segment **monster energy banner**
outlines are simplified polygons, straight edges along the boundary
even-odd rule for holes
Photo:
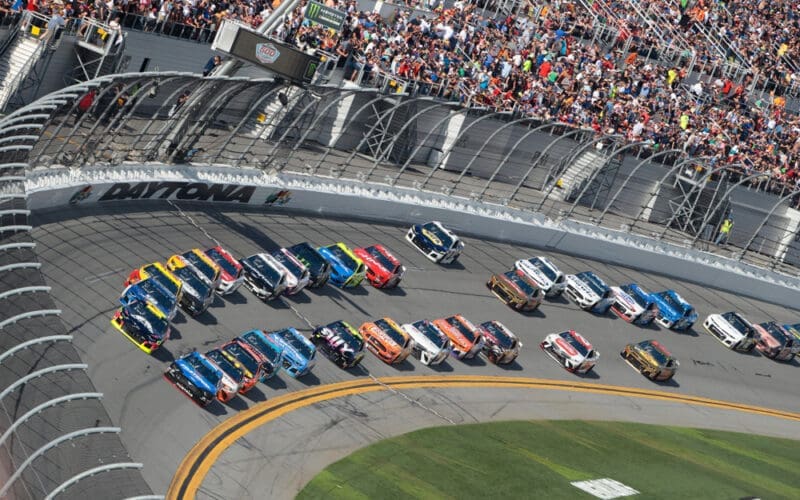
[[[307,5],[305,13],[305,19],[307,19],[313,23],[316,23],[338,32],[340,31],[346,16],[346,13],[342,11],[328,7],[320,3],[311,0]]]

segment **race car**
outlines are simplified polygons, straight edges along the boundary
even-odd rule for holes
[[[445,228],[439,221],[433,221],[425,223],[413,225],[408,231],[405,239],[419,250],[430,260],[436,263],[445,264],[452,263],[457,260],[464,248],[464,243],[452,232]]]
[[[283,367],[290,376],[297,378],[309,373],[316,363],[315,357],[316,351],[316,347],[295,329],[290,327],[267,334],[267,338],[276,345],[283,349]]]
[[[206,281],[200,273],[191,265],[181,259],[173,259],[167,262],[168,269],[179,279],[182,284],[182,296],[180,304],[190,315],[197,316],[205,312],[214,300],[214,287]]]
[[[244,283],[244,278],[242,265],[226,250],[221,245],[205,250],[205,254],[220,268],[220,281],[215,291],[220,295],[227,295],[236,291]]]
[[[796,324],[787,324],[783,325],[783,329],[790,335],[794,337],[792,347],[794,353],[797,354],[800,350],[800,323]]]
[[[782,361],[792,361],[796,354],[795,348],[798,341],[774,321],[771,321],[753,325],[757,333],[756,349],[765,356],[772,359]]]
[[[624,349],[620,354],[629,365],[651,380],[656,381],[665,381],[671,379],[676,373],[679,363],[657,340],[646,340],[641,342],[626,345]]]
[[[686,330],[691,328],[698,318],[698,315],[694,308],[674,290],[667,290],[655,294],[651,294],[659,310],[655,320],[666,328],[677,330]]]
[[[196,248],[179,255],[174,255],[169,258],[167,262],[167,267],[172,269],[173,265],[170,263],[180,261],[186,266],[190,267],[214,290],[218,289],[221,279],[221,268],[203,252]]]
[[[452,344],[450,340],[438,327],[428,320],[420,320],[413,323],[403,324],[402,329],[414,340],[412,353],[425,365],[437,365],[444,361],[448,356],[452,348]]]
[[[204,407],[211,403],[220,391],[223,375],[221,370],[215,366],[203,355],[195,351],[188,354],[172,362],[164,375],[166,379],[200,406]]]
[[[395,321],[387,317],[371,322],[365,322],[359,327],[359,332],[364,339],[367,349],[387,364],[398,364],[403,362],[413,350],[414,342],[411,338]]]
[[[543,256],[538,256],[528,259],[520,259],[515,262],[515,268],[521,271],[538,285],[544,291],[546,296],[551,297],[560,296],[566,286],[564,273],[559,270],[550,260]]]
[[[287,248],[288,251],[298,260],[305,265],[309,272],[310,276],[310,282],[309,287],[314,288],[320,287],[327,283],[331,270],[330,264],[309,242],[303,242]]]
[[[257,297],[265,301],[275,299],[281,295],[286,286],[286,271],[272,255],[264,253],[258,253],[245,258],[240,261],[243,268],[245,278],[244,282],[246,287]]]
[[[286,273],[286,287],[283,294],[292,295],[298,293],[306,287],[310,281],[310,274],[307,268],[286,249],[282,248],[273,252],[272,255],[283,268]]]
[[[611,289],[600,278],[590,271],[575,274],[565,275],[565,293],[569,298],[583,309],[595,313],[605,313],[611,305],[613,298]]]
[[[242,388],[244,378],[243,371],[239,363],[233,362],[218,349],[214,349],[205,353],[205,357],[217,368],[222,372],[222,378],[217,397],[221,402],[227,402],[237,395]]]
[[[151,278],[158,282],[164,288],[169,291],[172,295],[176,297],[177,302],[180,303],[182,296],[182,284],[178,278],[164,267],[160,262],[154,262],[143,266],[131,272],[124,284],[126,286],[137,283],[140,281]]]
[[[713,336],[729,349],[749,352],[755,347],[756,341],[756,332],[752,324],[738,313],[732,311],[720,314],[712,314],[707,317],[703,324],[704,328]]]
[[[625,321],[631,323],[644,326],[650,324],[658,314],[658,307],[651,295],[643,289],[638,284],[633,283],[625,285],[611,287],[613,294],[610,308],[612,312]]]
[[[283,348],[272,342],[267,337],[261,330],[249,330],[235,339],[247,344],[259,353],[262,358],[262,375],[261,380],[265,381],[273,376],[280,370],[282,363]]]
[[[262,376],[262,370],[263,358],[248,345],[233,339],[219,348],[222,354],[242,372],[243,378],[239,393],[244,394],[253,388]]]
[[[149,354],[156,350],[169,338],[170,328],[168,318],[154,305],[145,301],[132,301],[127,305],[118,309],[114,314],[111,321],[112,325],[143,351]]]
[[[569,330],[559,333],[552,333],[546,336],[543,342],[540,343],[540,347],[554,360],[571,373],[585,374],[591,371],[594,367],[600,355],[587,340],[580,334],[573,330]]]
[[[365,277],[365,265],[344,243],[340,242],[335,244],[318,248],[318,252],[328,261],[331,267],[330,282],[339,287],[354,287],[359,285]]]
[[[343,369],[353,368],[360,363],[364,355],[364,340],[357,330],[343,320],[316,328],[313,332],[310,340],[317,348],[321,352],[338,366]]]
[[[514,333],[498,321],[490,321],[482,323],[479,327],[479,331],[484,339],[483,353],[491,362],[498,365],[509,364],[516,359],[523,344],[519,340]]]
[[[175,298],[169,291],[164,288],[153,278],[149,278],[127,286],[121,295],[119,300],[121,305],[124,307],[135,301],[140,301],[149,302],[156,306],[170,321],[175,317],[178,304]]]
[[[474,325],[461,315],[456,315],[445,318],[438,319],[433,321],[434,325],[437,327],[451,340],[453,348],[452,353],[457,359],[470,359],[480,352],[484,344],[484,340],[478,329]]]
[[[527,277],[523,272],[515,269],[501,274],[493,274],[486,285],[493,294],[504,303],[513,308],[519,311],[531,311],[537,308],[541,303],[545,294],[539,286]]]
[[[373,287],[380,288],[392,288],[397,286],[402,279],[406,270],[401,264],[397,258],[381,245],[377,244],[371,246],[353,249],[353,253],[363,261],[366,267],[366,278]]]

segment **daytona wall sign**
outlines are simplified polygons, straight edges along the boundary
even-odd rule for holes
[[[99,197],[99,202],[125,200],[170,199],[196,201],[205,201],[249,203],[256,190],[256,186],[250,186],[230,184],[214,184],[198,182],[165,181],[161,182],[115,183]]]

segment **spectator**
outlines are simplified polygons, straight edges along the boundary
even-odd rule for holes
[[[720,227],[718,235],[714,243],[716,246],[720,246],[722,244],[726,244],[733,226],[733,221],[732,217],[726,217],[723,221]]]
[[[210,58],[204,67],[202,75],[205,77],[210,75],[220,66],[222,62],[222,58],[218,55],[214,55],[214,56]]]

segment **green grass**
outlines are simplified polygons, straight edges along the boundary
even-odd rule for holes
[[[666,499],[734,499],[746,496],[758,496],[765,499],[800,499],[800,442],[746,434],[696,429],[612,422],[558,421],[515,421],[425,429],[380,442],[365,448],[323,470],[297,496],[301,499],[493,498],[590,499],[595,498],[570,485],[572,481],[611,478],[637,490],[642,494],[629,498]]]

